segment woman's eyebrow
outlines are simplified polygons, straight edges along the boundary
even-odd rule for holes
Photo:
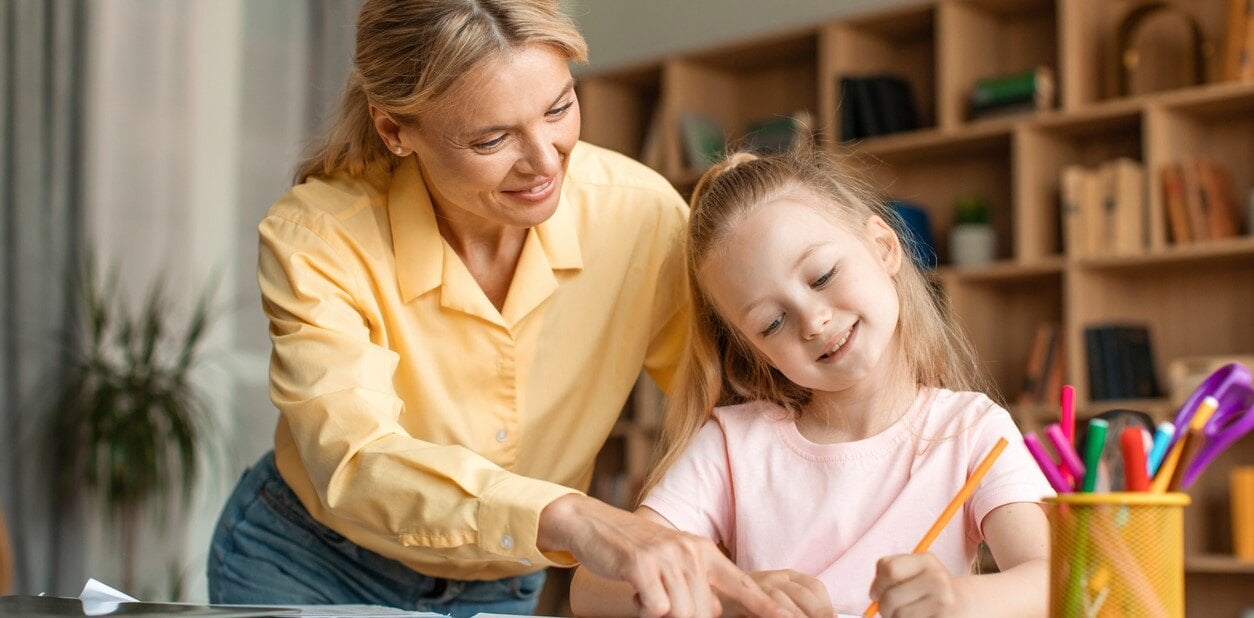
[[[514,127],[507,125],[496,125],[469,132],[466,135],[471,138],[482,136],[486,134],[510,129]],[[558,104],[560,100],[573,90],[575,82],[574,78],[571,78],[552,102],[546,108],[546,112]]]

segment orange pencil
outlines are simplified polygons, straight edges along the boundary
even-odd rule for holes
[[[927,551],[931,544],[956,513],[963,503],[969,498],[993,464],[1008,444],[1004,438],[999,438],[996,444],[978,465],[966,482],[927,532],[923,538],[914,549],[912,553],[923,553]],[[870,618],[878,612],[878,602],[873,601],[863,614],[864,618]]]
[[[1180,462],[1188,437],[1188,429],[1184,434],[1179,436],[1171,448],[1151,483],[1150,492],[1155,493],[1162,493],[1166,492]],[[1205,425],[1217,408],[1218,404],[1216,398],[1207,396],[1200,402],[1191,419],[1188,428],[1202,430]]]

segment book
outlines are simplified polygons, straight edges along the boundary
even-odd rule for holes
[[[726,141],[722,127],[712,117],[689,111],[681,113],[679,118],[686,165],[692,169],[703,172],[726,155]]]
[[[1033,340],[1025,373],[1023,386],[1020,397],[1020,404],[1044,404],[1056,402],[1061,391],[1063,372],[1063,341],[1064,337],[1059,324],[1045,322],[1038,325]]]
[[[1114,254],[1125,255],[1143,253],[1148,246],[1148,210],[1146,206],[1145,177],[1144,165],[1129,158],[1119,158],[1109,164],[1111,171],[1110,184],[1112,213],[1107,222],[1110,226],[1108,234]]]
[[[1208,232],[1210,238],[1215,239],[1234,237],[1239,234],[1237,208],[1232,189],[1232,181],[1226,167],[1219,163],[1208,159],[1198,159],[1196,163],[1202,193],[1208,206],[1207,213]]]
[[[1099,255],[1107,251],[1105,242],[1107,225],[1106,193],[1106,184],[1100,170],[1086,170],[1083,179],[1079,203],[1082,226],[1083,255]]]
[[[1070,256],[1077,257],[1085,254],[1084,227],[1081,205],[1087,171],[1083,166],[1071,165],[1063,169],[1060,180],[1060,213],[1064,252]]]
[[[968,110],[970,119],[987,118],[989,113],[999,109],[1013,106],[1020,110],[1038,110],[1052,107],[1055,97],[1056,85],[1052,69],[1045,66],[1039,66],[1029,70],[977,80],[968,97]]]
[[[1178,163],[1164,163],[1159,170],[1159,174],[1166,212],[1167,224],[1170,239],[1173,244],[1184,244],[1192,241],[1189,218],[1180,166]]]
[[[1085,355],[1090,383],[1090,400],[1146,398],[1158,397],[1163,394],[1157,377],[1148,327],[1142,324],[1104,324],[1085,328],[1084,333],[1086,349]]]
[[[1185,205],[1188,216],[1190,234],[1194,242],[1210,239],[1208,205],[1201,187],[1200,179],[1195,161],[1182,161],[1180,166]]]
[[[920,124],[910,83],[892,73],[866,76],[843,76],[839,78],[839,114],[841,126],[840,139],[846,141],[917,129]]]
[[[1087,368],[1087,375],[1089,383],[1089,399],[1094,401],[1109,399],[1107,392],[1107,384],[1104,358],[1097,328],[1090,327],[1084,329],[1083,336],[1085,344],[1085,357]]]

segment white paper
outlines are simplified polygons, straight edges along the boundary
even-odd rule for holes
[[[138,600],[91,577],[86,583],[83,590],[80,594],[79,599],[82,603],[84,613],[89,616],[96,616],[109,614],[117,610],[121,602],[137,602]]]

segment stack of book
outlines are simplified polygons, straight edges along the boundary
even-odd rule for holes
[[[1144,165],[1130,158],[1120,158],[1093,168],[1073,165],[1065,168],[1061,173],[1060,190],[1063,239],[1066,252],[1071,256],[1124,255],[1143,253],[1148,247],[1149,215],[1146,198]]]
[[[847,141],[912,130],[919,128],[919,119],[910,85],[905,79],[892,75],[886,74],[862,77],[843,76],[839,81],[840,140]]]
[[[1030,352],[1019,403],[1027,405],[1055,404],[1059,403],[1059,393],[1061,392],[1064,372],[1064,334],[1058,323],[1042,323],[1037,328]]]
[[[1051,108],[1056,98],[1056,85],[1053,71],[1049,67],[1041,66],[1030,70],[977,80],[970,93],[968,103],[968,115],[971,120],[1011,115]]]
[[[1223,164],[1208,159],[1200,158],[1165,164],[1159,170],[1159,177],[1165,205],[1168,237],[1172,243],[1179,244],[1232,237],[1239,234],[1239,210],[1233,193],[1231,176]]]
[[[1111,324],[1091,327],[1084,329],[1085,355],[1088,371],[1090,400],[1155,398],[1162,395],[1154,365],[1154,361],[1148,326],[1136,324]]]

